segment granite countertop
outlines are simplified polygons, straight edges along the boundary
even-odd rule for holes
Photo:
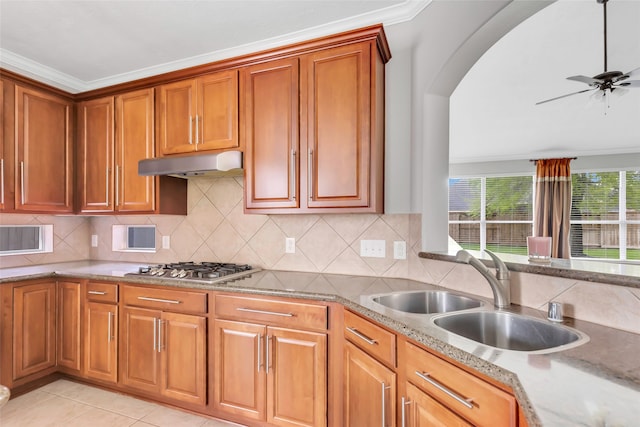
[[[388,327],[513,388],[531,426],[637,426],[640,414],[640,335],[568,318],[565,324],[588,335],[590,340],[583,345],[552,353],[527,353],[502,350],[482,345],[447,332],[432,324],[432,316],[403,314],[383,307],[372,302],[369,296],[381,293],[442,288],[413,280],[281,271],[260,271],[246,278],[223,284],[176,283],[172,280],[123,276],[127,272],[135,272],[140,264],[112,262],[85,261],[18,268],[0,269],[0,283],[58,275],[99,280],[116,280],[120,282],[142,283],[276,296],[303,298],[340,303],[352,310],[364,314]],[[546,313],[515,305],[509,310],[543,319]]]

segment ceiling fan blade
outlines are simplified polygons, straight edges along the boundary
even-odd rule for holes
[[[603,81],[598,79],[595,79],[591,77],[580,75],[575,76],[567,77],[567,80],[571,80],[585,83],[591,85],[596,85],[600,83],[603,83]]]
[[[538,105],[546,103],[560,99],[578,94],[591,91],[598,90],[598,88],[589,88],[591,89],[587,89],[556,97],[542,101],[536,103],[535,105]]]
[[[619,82],[613,85],[615,87],[627,88],[640,87],[640,80],[626,80],[622,82]]]
[[[636,77],[636,76],[640,77],[640,67],[626,73],[625,72],[625,76],[627,76],[627,78],[632,77]]]

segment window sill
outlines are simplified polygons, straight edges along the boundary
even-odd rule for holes
[[[597,282],[636,288],[640,288],[640,264],[625,262],[608,261],[589,259],[552,259],[551,264],[544,264],[529,262],[527,256],[506,254],[499,254],[499,256],[506,264],[511,271],[545,275],[591,282]],[[455,262],[456,251],[452,252],[420,252],[418,257],[443,261]],[[488,262],[492,265],[490,257],[477,251],[469,251],[477,258]]]

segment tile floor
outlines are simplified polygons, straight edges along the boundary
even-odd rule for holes
[[[96,427],[110,426],[119,427],[129,426],[140,427],[153,426],[166,427],[239,427],[237,424],[202,417],[138,399],[65,380],[58,380],[45,386],[11,400],[0,411],[0,427],[83,427],[87,426]]]

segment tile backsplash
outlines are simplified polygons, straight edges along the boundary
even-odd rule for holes
[[[464,264],[419,258],[421,229],[421,216],[416,214],[376,215],[372,214],[272,215],[245,215],[243,211],[243,177],[200,177],[188,179],[188,216],[150,215],[89,217],[3,214],[0,223],[5,224],[54,224],[54,253],[47,254],[1,257],[0,266],[7,267],[88,259],[151,263],[191,260],[196,261],[224,261],[249,264],[267,269],[406,278],[491,298],[491,291],[484,278],[473,268]],[[514,303],[545,311],[547,303],[552,300],[565,303],[565,315],[640,334],[640,289],[524,273],[512,272],[512,299]],[[112,252],[112,228],[114,224],[135,225],[156,224],[158,248],[163,236],[170,237],[170,248],[151,253]],[[385,258],[360,257],[360,240],[385,240]],[[394,259],[393,241],[405,241],[407,249],[405,260]],[[285,253],[285,240],[288,236],[295,238],[295,253]],[[98,247],[90,247],[91,235],[98,235]]]

